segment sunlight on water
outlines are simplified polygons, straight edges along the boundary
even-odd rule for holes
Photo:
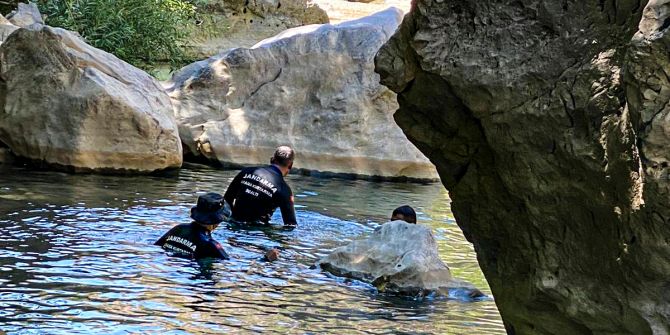
[[[0,333],[32,334],[151,333],[179,334],[250,333],[254,332],[307,334],[503,334],[504,330],[493,300],[470,302],[434,297],[415,299],[381,295],[370,285],[329,275],[309,267],[334,248],[366,234],[385,221],[396,206],[409,204],[419,211],[419,223],[431,226],[438,240],[440,253],[456,277],[468,280],[490,295],[489,289],[479,268],[472,247],[463,237],[450,212],[448,196],[440,184],[385,183],[290,176],[289,183],[295,192],[299,227],[291,232],[275,229],[249,230],[221,227],[213,233],[233,258],[228,261],[202,264],[168,256],[152,243],[173,225],[189,221],[189,210],[199,194],[208,191],[223,192],[236,172],[204,169],[179,171],[167,176],[117,177],[29,171],[16,168],[3,168],[0,175]],[[283,250],[279,262],[266,263],[259,260],[263,250],[273,247]],[[281,221],[276,212],[273,220]]]

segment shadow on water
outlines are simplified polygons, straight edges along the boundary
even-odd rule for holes
[[[232,256],[231,260],[200,263],[168,256],[152,243],[173,225],[189,221],[189,212],[198,194],[209,191],[224,192],[236,171],[185,169],[171,175],[125,176],[73,175],[11,168],[0,169],[0,332],[73,334],[106,333],[247,333],[251,332],[361,334],[504,334],[494,302],[490,299],[472,302],[433,296],[410,298],[380,294],[371,285],[330,275],[309,267],[333,249],[366,234],[385,221],[395,207],[406,203],[417,209],[420,223],[431,226],[437,237],[440,253],[456,276],[467,280],[490,294],[473,252],[453,221],[446,192],[437,184],[376,183],[356,180],[321,179],[302,176],[288,176],[296,197],[299,226],[296,230],[266,229],[242,229],[232,226],[221,226],[213,234]],[[272,263],[261,261],[262,252],[270,248],[281,249],[281,259]],[[282,218],[276,212],[272,220],[279,224]]]

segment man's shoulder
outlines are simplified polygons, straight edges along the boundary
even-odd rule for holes
[[[243,176],[246,174],[252,174],[256,172],[263,171],[267,171],[269,167],[265,166],[252,166],[250,167],[242,168],[238,174]]]
[[[191,231],[192,223],[181,223],[183,224],[179,224],[170,229],[169,233],[172,234],[176,235],[183,234]]]

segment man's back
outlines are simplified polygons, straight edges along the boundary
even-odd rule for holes
[[[199,225],[195,223],[181,224],[174,227],[159,239],[155,244],[160,246],[164,249],[177,255],[195,259],[208,258],[215,258],[228,259],[229,257],[221,245],[212,238],[209,232]]]
[[[257,222],[268,223],[272,214],[277,207],[280,207],[283,220],[285,225],[295,225],[296,223],[292,192],[290,188],[285,182],[281,171],[275,166],[245,168],[233,179],[223,198],[231,205],[232,213],[232,218],[237,221],[246,222]]]

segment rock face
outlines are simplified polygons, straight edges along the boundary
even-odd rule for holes
[[[402,132],[393,122],[392,116],[397,106],[394,93],[379,84],[378,77],[374,72],[373,58],[378,49],[395,30],[401,19],[401,13],[395,9],[389,9],[369,17],[336,25],[314,25],[288,30],[249,49],[233,49],[212,58],[189,65],[176,74],[168,85],[183,141],[190,152],[226,164],[246,165],[266,164],[277,145],[291,145],[297,150],[296,168],[336,173],[389,177],[407,177],[421,179],[435,179],[437,175],[433,165],[410,143]]]
[[[4,42],[10,34],[20,28],[13,24],[8,20],[1,15],[0,16],[0,42]]]
[[[12,24],[23,28],[40,29],[44,24],[43,19],[36,4],[34,3],[19,3],[17,9],[11,12],[7,17]]]
[[[664,0],[644,2],[634,1],[446,1],[418,0],[394,37],[381,50],[375,61],[383,83],[398,93],[400,108],[395,119],[409,137],[436,165],[451,198],[454,215],[467,238],[474,244],[480,265],[489,282],[509,334],[670,334],[670,283],[670,183],[668,177],[670,115],[670,1]]]
[[[440,258],[437,252],[437,244],[429,228],[421,225],[407,223],[403,221],[393,221],[382,225],[367,239],[353,241],[349,245],[338,248],[317,263],[324,269],[336,275],[348,277],[372,283],[382,290],[396,292],[414,294],[426,290],[431,291],[465,287],[472,288],[469,284],[452,278],[449,268]]]
[[[200,23],[197,29],[192,33],[190,53],[199,58],[209,57],[217,54],[224,50],[236,47],[249,47],[263,39],[271,37],[286,29],[311,24],[320,24],[329,22],[327,13],[309,0],[213,0],[198,7],[198,19]]]
[[[10,150],[6,147],[2,147],[0,143],[0,165],[5,164],[9,164],[14,162],[14,157]]]
[[[46,27],[37,31],[21,29],[13,33],[0,47],[0,106],[0,138],[17,156],[75,170],[118,171],[134,171],[147,172],[162,169],[180,167],[182,160],[182,151],[177,128],[172,116],[170,101],[160,85],[152,77],[109,54],[85,44],[77,35],[61,29]]]

